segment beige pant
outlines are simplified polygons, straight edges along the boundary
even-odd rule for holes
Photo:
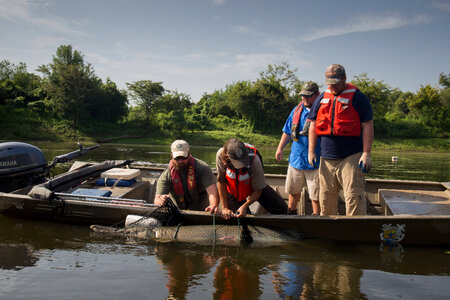
[[[285,188],[285,192],[289,194],[294,195],[301,194],[302,189],[305,185],[307,186],[310,199],[316,201],[319,199],[319,177],[318,170],[306,170],[296,169],[289,164],[286,179]]]
[[[319,199],[321,210],[321,215],[338,215],[338,196],[341,189],[343,190],[344,197],[346,208],[346,215],[366,215],[367,212],[364,189],[365,185],[365,177],[358,165],[362,153],[357,153],[342,159],[327,159],[321,158],[319,169],[319,180],[320,184]]]

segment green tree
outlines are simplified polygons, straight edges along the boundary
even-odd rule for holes
[[[368,98],[372,106],[374,120],[382,120],[387,112],[392,111],[394,106],[394,101],[391,96],[394,91],[390,86],[386,84],[382,81],[376,81],[373,79],[368,78],[367,72],[359,75],[355,76],[351,83],[357,86]]]
[[[101,83],[99,88],[94,95],[96,100],[89,101],[88,105],[87,110],[92,118],[93,119],[101,121],[105,121],[111,123],[115,123],[123,117],[125,117],[128,113],[128,100],[127,96],[126,91],[120,90],[114,82],[107,78],[106,83]]]
[[[136,81],[132,83],[126,83],[130,94],[132,98],[136,101],[137,105],[144,111],[146,122],[147,130],[150,126],[150,119],[152,115],[152,111],[154,103],[164,94],[165,90],[161,82],[153,82],[149,80],[142,80],[140,81]]]
[[[74,128],[78,126],[81,117],[86,113],[89,102],[95,100],[94,95],[98,95],[98,90],[101,80],[94,74],[94,70],[89,63],[85,63],[83,55],[78,50],[73,50],[71,45],[61,45],[57,50],[50,64],[40,66],[37,70],[44,75],[45,79],[44,88],[50,97],[52,105],[56,113],[70,119]]]
[[[444,73],[441,73],[439,79],[439,84],[445,88],[450,88],[450,74],[445,75]]]
[[[424,125],[436,128],[441,131],[449,130],[446,127],[448,123],[448,107],[443,103],[441,98],[439,89],[431,87],[430,85],[425,85],[427,86],[422,86],[415,96],[412,98],[408,99],[408,107],[410,110],[411,115],[412,115],[421,121]]]
[[[34,101],[38,100],[44,96],[41,92],[41,78],[35,74],[27,72],[27,68],[25,63],[21,62],[17,65],[9,62],[7,59],[0,62],[0,104],[4,104],[9,100],[12,102],[16,102],[20,99],[22,106]]]
[[[297,68],[291,69],[290,65],[285,61],[278,65],[274,64],[276,65],[269,64],[266,70],[260,72],[260,79],[265,80],[269,82],[277,81],[278,82],[287,89],[290,94],[296,94],[300,91],[302,82],[300,81],[295,73],[297,72]]]

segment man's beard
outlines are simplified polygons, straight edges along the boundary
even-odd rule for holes
[[[187,170],[188,169],[188,165],[187,162],[180,163],[175,161],[174,164],[175,170],[179,172],[183,172]]]

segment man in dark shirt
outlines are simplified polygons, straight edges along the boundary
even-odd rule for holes
[[[311,165],[316,165],[317,158],[314,150],[319,136],[321,137],[321,157],[319,169],[319,200],[321,208],[321,215],[338,215],[338,197],[340,189],[343,189],[346,207],[346,215],[363,215],[367,214],[366,202],[364,194],[365,180],[364,174],[371,169],[371,150],[373,138],[373,114],[371,104],[365,95],[355,86],[346,82],[346,76],[344,67],[338,64],[332,64],[325,70],[325,83],[329,88],[315,100],[309,115],[310,120],[308,160]]]

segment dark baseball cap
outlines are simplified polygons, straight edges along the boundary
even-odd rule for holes
[[[310,96],[318,92],[319,90],[318,84],[312,81],[308,81],[302,85],[302,89],[299,94],[302,95]]]
[[[226,144],[227,153],[230,160],[234,168],[239,169],[250,166],[250,157],[248,156],[248,152],[246,148],[244,143],[238,139],[234,138],[233,138],[229,140],[228,140]]]

